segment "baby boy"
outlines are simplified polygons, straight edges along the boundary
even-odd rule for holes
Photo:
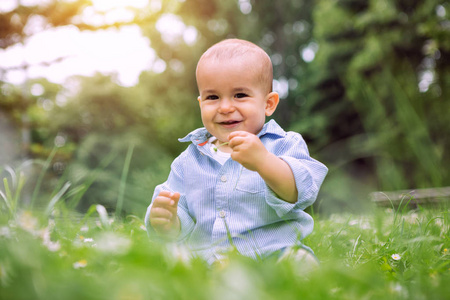
[[[266,118],[273,114],[279,102],[279,95],[272,90],[273,75],[271,59],[261,48],[247,41],[236,39],[228,39],[214,45],[201,56],[197,66],[196,76],[199,93],[198,100],[204,127],[195,130],[179,141],[191,143],[174,161],[167,181],[156,187],[151,204],[148,208],[145,221],[150,237],[183,243],[197,255],[212,263],[223,258],[227,250],[233,247],[242,255],[263,259],[275,253],[299,248],[311,250],[300,242],[313,230],[313,218],[303,210],[314,202],[328,170],[324,165],[310,157],[307,147],[301,135],[294,132],[285,132],[273,119],[266,123]]]

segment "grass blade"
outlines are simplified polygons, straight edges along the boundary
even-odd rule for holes
[[[128,147],[128,148],[121,177],[121,180],[119,188],[119,193],[117,202],[115,215],[117,219],[120,215],[122,210],[123,204],[124,195],[126,186],[126,182],[133,152],[134,148],[134,144],[133,144]]]
[[[63,195],[71,185],[70,181],[69,183],[68,181],[60,190],[51,200],[48,205],[45,211],[45,215],[49,216],[57,202],[60,200]]]
[[[9,186],[8,179],[6,178],[4,178],[3,181],[5,189],[5,193],[6,195],[5,199],[7,203],[7,205],[10,209],[10,213],[13,214],[15,209],[15,206],[13,200],[12,194]]]
[[[43,166],[43,167],[37,181],[35,188],[33,192],[31,201],[30,206],[30,208],[33,208],[35,202],[38,194],[40,190],[41,185],[45,174],[49,167],[51,162],[53,159],[57,151],[57,147],[54,147],[51,152]]]
[[[110,227],[108,216],[106,208],[102,205],[99,204],[95,206],[100,218],[100,220],[102,224],[104,227],[105,228],[109,229]]]
[[[74,198],[69,201],[68,206],[69,208],[74,209],[78,204],[81,199],[85,193],[89,188],[95,181],[99,175],[100,171],[101,170],[107,167],[114,159],[117,155],[117,151],[112,151],[100,162],[99,167],[98,167],[88,175],[87,179],[78,187]]]
[[[9,211],[12,216],[12,214],[13,212],[9,202],[5,194],[0,190],[0,195],[3,199],[5,203],[5,204]]]
[[[25,183],[25,176],[23,172],[20,172],[15,193],[14,195],[14,199],[13,200],[14,205],[15,207],[20,198],[21,193]]]
[[[13,168],[9,167],[11,166],[6,166],[5,168],[5,172],[6,171],[10,174],[12,181],[12,186],[15,187],[17,183],[17,177],[16,173]]]

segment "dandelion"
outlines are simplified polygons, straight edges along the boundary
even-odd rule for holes
[[[402,258],[401,257],[399,254],[394,254],[391,256],[393,260],[398,261]]]
[[[449,254],[448,249],[446,248],[444,248],[443,251],[445,255],[448,254]]]
[[[73,264],[73,268],[76,269],[85,268],[87,265],[87,260],[83,259],[81,260],[80,260],[76,262]]]

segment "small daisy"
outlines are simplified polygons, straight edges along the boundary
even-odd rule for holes
[[[0,237],[4,237],[7,238],[11,237],[11,231],[9,227],[5,226],[1,227],[0,228]]]
[[[87,266],[87,261],[85,259],[81,259],[83,260],[80,260],[74,263],[73,266],[74,269],[78,269],[83,268]]]
[[[394,254],[390,257],[393,257],[391,258],[397,261],[401,259],[401,256],[398,254]]]
[[[96,238],[97,243],[96,248],[101,252],[112,254],[121,254],[119,255],[126,254],[132,246],[132,241],[128,237],[124,236],[111,232],[107,232],[100,235]]]
[[[29,211],[24,211],[19,214],[18,221],[18,225],[23,229],[31,233],[35,233],[38,227],[38,219],[32,215],[33,214]]]
[[[43,245],[47,247],[49,251],[54,252],[60,250],[61,246],[58,240],[55,242],[51,240],[50,236],[52,227],[54,227],[54,224],[49,224],[49,226],[39,231],[39,235],[42,239],[42,241]]]
[[[54,242],[50,241],[47,242],[43,244],[48,248],[49,251],[54,252],[55,252],[61,249],[61,245],[60,245],[59,241]]]

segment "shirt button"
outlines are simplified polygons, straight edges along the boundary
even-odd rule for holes
[[[224,218],[226,216],[226,212],[222,210],[219,212],[219,216],[222,218]]]
[[[225,175],[221,176],[220,180],[223,182],[226,182],[227,181],[227,177],[228,176]]]

